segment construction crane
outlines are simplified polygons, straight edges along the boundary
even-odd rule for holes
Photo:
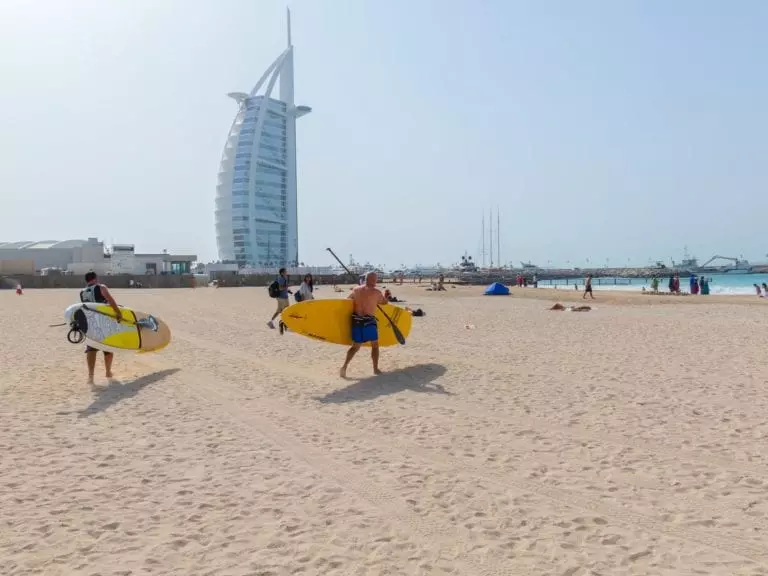
[[[335,253],[331,248],[325,248],[341,266],[346,272],[348,274],[352,276],[354,276],[354,275],[341,260]]]
[[[707,268],[713,262],[717,260],[723,260],[728,261],[733,263],[733,266],[722,266],[716,267],[722,269],[750,269],[751,267],[748,261],[741,259],[733,257],[728,257],[719,255],[715,255],[704,263],[700,268]]]

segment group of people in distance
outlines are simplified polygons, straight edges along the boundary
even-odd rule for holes
[[[698,277],[692,273],[689,278],[689,286],[690,294],[695,295],[699,294],[704,295],[709,295],[710,291],[709,280],[703,276]],[[682,294],[679,274],[669,276],[667,286],[669,294]],[[653,277],[650,283],[651,293],[659,293],[660,279],[657,277]]]
[[[378,327],[375,315],[378,305],[388,304],[388,298],[376,286],[378,279],[377,272],[368,272],[364,278],[364,283],[353,288],[348,298],[353,301],[353,312],[350,319],[351,327],[352,346],[347,351],[344,363],[340,370],[340,376],[345,379],[347,369],[351,361],[362,346],[369,342],[371,347],[371,356],[374,374],[381,374],[379,363]],[[286,269],[281,267],[276,280],[279,290],[276,309],[267,326],[272,329],[276,328],[274,321],[290,304],[289,296],[293,293],[289,288],[289,281]],[[306,274],[297,294],[296,301],[314,300],[313,292],[314,288],[311,274]],[[281,335],[285,330],[284,325],[280,322],[279,327]]]

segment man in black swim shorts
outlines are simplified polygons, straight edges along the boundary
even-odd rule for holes
[[[110,293],[106,285],[100,284],[96,273],[92,271],[85,274],[86,286],[80,293],[81,302],[86,302],[106,304],[112,307],[115,312],[118,321],[122,319],[122,313],[116,302]],[[93,386],[96,359],[98,351],[96,348],[86,345],[86,356],[88,371],[88,383]],[[104,358],[106,377],[112,379],[112,372],[111,370],[114,353],[103,351]]]

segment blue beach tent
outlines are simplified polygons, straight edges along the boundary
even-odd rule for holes
[[[487,287],[483,295],[510,295],[510,291],[509,288],[500,283],[496,282]]]

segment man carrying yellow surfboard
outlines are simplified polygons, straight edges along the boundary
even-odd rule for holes
[[[388,303],[382,292],[376,288],[377,278],[377,273],[372,271],[365,274],[365,284],[355,287],[348,298],[353,301],[352,332],[353,345],[347,352],[345,361],[340,371],[340,377],[345,378],[348,365],[362,345],[369,342],[371,346],[371,355],[374,373],[381,374],[378,364],[379,358],[378,329],[375,314],[378,306]]]

